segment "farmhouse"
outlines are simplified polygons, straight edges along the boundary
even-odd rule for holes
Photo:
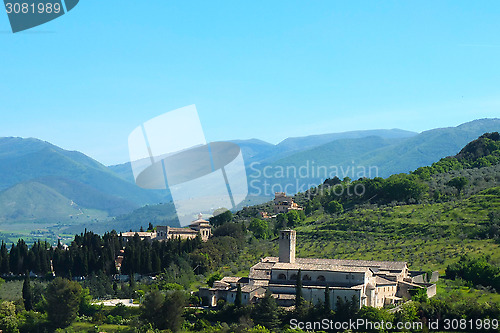
[[[282,230],[279,236],[279,257],[266,257],[252,267],[248,278],[227,277],[215,283],[213,287],[200,289],[200,295],[208,305],[214,306],[220,298],[233,303],[238,283],[242,286],[243,302],[254,302],[264,295],[266,289],[270,290],[280,306],[289,306],[294,304],[296,283],[299,269],[301,273],[303,297],[314,304],[325,301],[325,290],[327,285],[330,293],[330,308],[335,309],[338,298],[344,301],[356,300],[358,307],[364,306],[381,307],[390,304],[396,304],[410,298],[410,290],[420,288],[424,289],[430,298],[436,294],[436,284],[424,283],[421,273],[414,276],[410,273],[406,262],[352,260],[300,258],[295,257],[296,234],[295,230]]]

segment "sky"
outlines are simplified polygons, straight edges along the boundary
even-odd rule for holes
[[[286,1],[185,1],[155,0],[144,1],[82,0],[72,11],[51,22],[24,32],[12,34],[6,13],[0,14],[0,136],[37,137],[69,150],[79,150],[107,165],[126,162],[128,158],[127,136],[140,124],[165,112],[192,104],[196,105],[207,141],[256,138],[275,143],[288,137],[366,129],[397,128],[419,132],[433,128],[455,126],[474,119],[499,117],[500,106],[500,2],[496,1]]]

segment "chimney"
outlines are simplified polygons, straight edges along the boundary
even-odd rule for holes
[[[279,238],[279,262],[290,263],[295,263],[295,257],[296,235],[296,230],[281,230]]]

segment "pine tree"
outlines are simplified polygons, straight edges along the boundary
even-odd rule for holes
[[[280,323],[278,313],[278,307],[274,298],[271,293],[269,289],[265,292],[265,297],[258,303],[254,312],[254,319],[255,323],[264,326],[270,330],[274,329],[278,327]]]
[[[33,292],[30,283],[29,274],[27,271],[26,274],[23,285],[22,291],[22,295],[24,303],[25,308],[28,312],[29,311],[33,309]]]

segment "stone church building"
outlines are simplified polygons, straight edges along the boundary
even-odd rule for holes
[[[410,272],[406,262],[329,259],[299,258],[295,257],[296,231],[292,230],[282,230],[279,236],[279,257],[266,257],[250,268],[249,278],[227,277],[215,282],[213,288],[200,288],[200,295],[210,306],[215,306],[219,299],[223,299],[229,302],[234,302],[238,283],[242,286],[243,303],[255,302],[264,295],[266,288],[270,290],[280,306],[290,306],[294,304],[295,296],[295,289],[299,268],[301,272],[303,297],[314,304],[324,301],[326,285],[329,287],[331,308],[335,309],[338,298],[348,301],[357,300],[359,307],[363,306],[382,307],[389,304],[398,304],[410,298],[409,290],[417,288],[425,289],[429,297],[435,296],[436,284],[424,283],[423,272]]]

